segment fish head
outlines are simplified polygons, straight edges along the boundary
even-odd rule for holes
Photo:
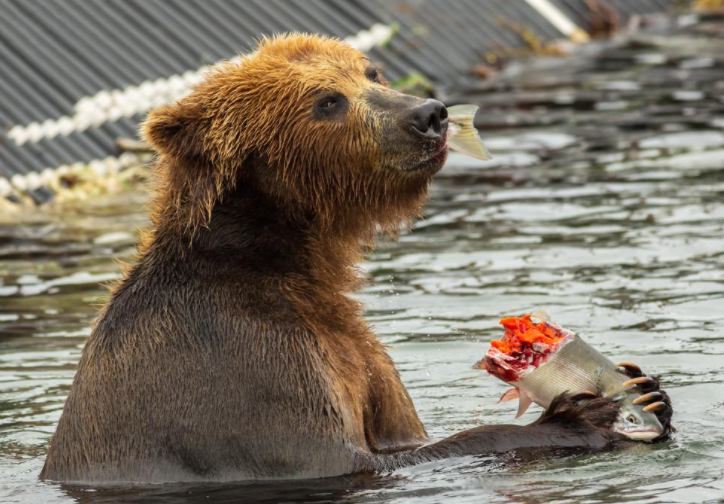
[[[659,436],[663,433],[664,429],[657,417],[653,412],[644,412],[642,406],[632,404],[631,399],[625,399],[621,401],[621,408],[619,412],[619,416],[613,427],[613,431],[621,434],[631,439],[641,441],[651,441]]]

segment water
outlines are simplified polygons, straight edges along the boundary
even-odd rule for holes
[[[478,119],[495,159],[488,164],[453,156],[434,184],[425,219],[394,243],[382,243],[367,267],[372,281],[361,295],[381,340],[387,343],[431,437],[440,438],[480,424],[513,422],[515,404],[495,405],[506,385],[469,368],[483,353],[490,338],[499,336],[498,318],[541,307],[614,359],[635,361],[646,371],[660,376],[675,405],[676,436],[669,442],[622,452],[543,460],[512,467],[491,459],[461,458],[404,469],[391,475],[336,478],[319,481],[259,484],[122,486],[100,487],[42,483],[37,480],[48,442],[58,420],[89,326],[107,293],[100,284],[118,277],[117,257],[131,258],[137,228],[146,225],[142,192],[86,202],[59,215],[51,210],[2,216],[0,238],[0,502],[135,502],[142,503],[251,502],[512,502],[519,503],[722,502],[724,492],[724,222],[724,41],[711,35],[722,27],[712,20],[678,32],[589,48],[573,59],[543,61],[513,69],[507,78],[466,91],[460,100],[482,103],[486,113]],[[541,410],[534,406],[520,422],[531,422]]]

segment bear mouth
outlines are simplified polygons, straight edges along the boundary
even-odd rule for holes
[[[404,172],[413,173],[425,172],[434,174],[441,170],[447,158],[448,152],[448,148],[446,144],[445,138],[440,142],[436,151],[431,157],[417,164],[407,167],[403,169]]]

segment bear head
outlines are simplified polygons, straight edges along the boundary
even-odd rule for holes
[[[426,197],[429,182],[446,160],[447,111],[439,101],[421,99],[394,91],[365,55],[340,40],[315,35],[292,34],[262,39],[257,50],[238,61],[218,65],[189,95],[174,104],[153,110],[144,125],[145,136],[159,153],[159,211],[191,232],[212,218],[215,206],[233,197],[234,189],[242,184],[294,218],[357,234],[372,229],[393,229],[417,215]]]

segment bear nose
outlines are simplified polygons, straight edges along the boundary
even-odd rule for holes
[[[440,101],[429,99],[426,102],[412,109],[412,128],[418,133],[427,138],[433,138],[441,136],[444,128],[447,124],[447,119],[448,115],[446,107]]]

